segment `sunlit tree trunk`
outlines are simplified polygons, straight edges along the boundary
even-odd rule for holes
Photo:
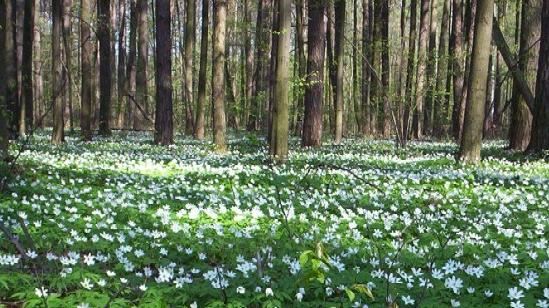
[[[371,124],[370,120],[371,116],[370,100],[371,64],[371,55],[372,51],[371,42],[371,24],[372,16],[369,15],[370,0],[362,0],[362,7],[363,11],[362,18],[363,16],[362,23],[363,23],[362,30],[362,72],[362,91],[361,106],[362,112],[361,116],[362,126],[362,136],[365,137],[371,135]]]
[[[141,130],[147,127],[149,123],[145,123],[145,117],[148,116],[149,109],[148,96],[148,47],[149,43],[148,22],[148,5],[147,0],[137,0],[137,50],[138,48],[137,57],[136,84],[136,93],[135,100],[136,104],[140,106],[142,110],[136,109],[134,112],[134,119],[133,128],[136,130]]]
[[[441,138],[444,134],[444,126],[446,123],[447,106],[449,98],[449,93],[446,93],[448,77],[448,66],[449,62],[448,51],[449,34],[450,18],[449,14],[450,8],[450,0],[444,0],[443,6],[442,17],[441,32],[439,38],[439,44],[437,56],[438,60],[438,67],[435,91],[433,111],[434,116],[433,119],[433,135],[438,138]]]
[[[72,64],[71,36],[72,0],[63,0],[63,24],[62,29],[63,47],[63,51],[64,59],[63,57],[64,67],[63,72],[66,83],[63,93],[63,98],[65,101],[66,113],[68,113],[69,124],[69,128],[71,132],[74,130],[73,107],[73,99],[72,72],[71,68]]]
[[[136,85],[136,60],[137,52],[136,48],[137,34],[137,19],[136,0],[129,0],[130,16],[128,58],[126,69],[126,85],[125,87],[127,96],[125,101],[126,103],[126,114],[123,125],[127,128],[132,127],[133,125],[134,114],[139,111],[132,100],[135,99]]]
[[[213,136],[214,142],[218,151],[223,152],[227,151],[226,136],[225,94],[225,76],[224,72],[225,66],[226,23],[227,13],[227,0],[214,0],[214,18],[213,41],[212,93],[213,105]]]
[[[402,133],[401,146],[404,146],[410,135],[410,118],[412,110],[412,102],[415,102],[414,89],[415,76],[416,50],[417,26],[417,0],[411,0],[410,5],[410,26],[409,45],[407,65],[407,73],[405,94],[404,98],[405,100],[403,126]]]
[[[52,82],[51,100],[54,104],[53,109],[53,123],[52,144],[61,144],[64,140],[64,102],[61,96],[61,94],[66,83],[63,77],[63,69],[61,61],[62,51],[61,45],[62,29],[62,16],[63,12],[62,7],[62,0],[52,0]]]
[[[80,32],[81,54],[81,70],[82,74],[81,79],[81,106],[80,123],[82,136],[85,141],[90,141],[92,138],[91,122],[92,110],[92,58],[93,46],[91,40],[91,31],[90,27],[91,19],[91,5],[90,0],[80,0]]]
[[[483,0],[477,2],[477,7],[475,19],[475,25],[469,82],[468,94],[464,120],[464,125],[459,154],[459,159],[461,162],[474,163],[480,161],[480,155],[482,139],[484,114],[484,106],[486,98],[486,88],[488,76],[488,68],[491,51],[492,27],[494,7],[494,0]]]
[[[415,104],[414,121],[414,137],[418,139],[422,138],[424,131],[423,123],[424,125],[424,102],[427,88],[426,81],[427,52],[429,32],[429,20],[430,0],[420,0],[420,23],[419,32],[418,55],[417,71],[416,90]]]
[[[41,41],[40,21],[41,7],[41,0],[32,0],[36,3],[34,5],[35,11],[34,16],[35,20],[34,22],[33,57],[33,103],[34,101],[33,109],[34,125],[37,127],[42,127],[44,121],[40,119],[44,111],[43,89],[42,68]]]
[[[119,13],[118,42],[117,87],[117,128],[124,128],[124,124],[126,116],[126,105],[127,95],[126,66],[127,68],[126,61],[126,0],[119,0],[119,4],[118,9]]]
[[[334,95],[335,103],[335,126],[334,143],[337,144],[341,143],[343,135],[343,131],[344,99],[343,95],[344,81],[344,56],[345,36],[346,4],[346,0],[337,0],[335,4],[335,47],[334,49],[335,55],[336,79],[335,91]]]
[[[185,40],[184,57],[185,64],[184,65],[185,73],[184,77],[185,95],[185,106],[186,112],[185,133],[192,136],[194,123],[193,122],[193,109],[192,107],[194,102],[193,95],[193,77],[194,73],[193,60],[193,55],[195,42],[196,28],[196,0],[186,0],[186,17],[184,39]]]
[[[196,122],[194,126],[195,130],[194,135],[196,139],[200,140],[204,139],[205,115],[206,93],[207,73],[208,51],[209,15],[209,0],[202,0],[202,21],[201,38],[200,61],[198,84],[198,100],[196,116]]]
[[[16,139],[18,132],[18,125],[19,115],[17,75],[16,41],[15,32],[16,8],[14,0],[5,0],[5,12],[6,16],[5,37],[6,73],[5,71],[6,95],[6,102],[8,110],[8,126],[11,139]]]

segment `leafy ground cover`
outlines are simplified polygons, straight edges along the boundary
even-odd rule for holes
[[[384,307],[447,307],[549,307],[549,164],[541,160],[517,160],[503,151],[503,142],[486,145],[484,162],[475,168],[456,165],[453,158],[456,147],[449,143],[413,143],[404,151],[395,151],[392,142],[349,140],[342,145],[306,151],[294,145],[287,165],[271,166],[265,149],[255,138],[232,138],[228,155],[212,154],[211,145],[179,138],[176,145],[166,148],[152,146],[150,136],[136,133],[120,135],[86,144],[71,138],[62,147],[51,147],[46,134],[36,136],[20,158],[21,167],[0,200],[0,222],[13,236],[0,233],[0,298],[3,303],[24,303],[28,306],[67,307]],[[25,253],[15,249],[17,242]]]

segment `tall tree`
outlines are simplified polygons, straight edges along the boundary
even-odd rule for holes
[[[82,136],[85,141],[91,141],[92,137],[91,123],[92,109],[92,82],[91,78],[93,45],[91,41],[91,31],[90,27],[91,19],[91,0],[80,0],[80,24],[81,64],[81,106],[80,123]]]
[[[41,5],[42,1],[38,0],[32,0],[36,3],[34,5],[35,11],[34,16],[35,20],[34,22],[33,55],[33,99],[34,105],[33,107],[34,125],[41,128],[43,125],[42,115],[44,111],[43,88],[42,68],[41,35],[40,23],[41,9]]]
[[[199,72],[198,85],[198,99],[196,117],[194,128],[195,130],[194,135],[196,139],[200,140],[204,139],[205,114],[206,94],[207,73],[208,53],[208,43],[209,21],[209,6],[210,0],[202,0],[202,19],[201,39]]]
[[[213,107],[213,139],[218,151],[223,152],[227,150],[226,139],[226,124],[225,107],[224,103],[225,99],[225,60],[226,29],[227,7],[227,0],[214,0],[214,14],[213,49],[212,85]]]
[[[186,18],[184,38],[185,39],[184,62],[185,60],[184,67],[185,72],[184,76],[185,94],[186,124],[185,126],[187,134],[191,135],[193,132],[193,112],[192,107],[194,102],[193,97],[193,78],[194,74],[193,63],[193,58],[196,30],[196,0],[186,0]]]
[[[7,19],[6,12],[6,2],[11,0],[0,0],[0,162],[7,156],[9,143],[8,118],[8,113],[6,101],[6,51],[5,47],[6,41],[6,23]]]
[[[422,138],[424,130],[423,124],[424,110],[424,100],[426,92],[426,76],[427,54],[429,31],[429,20],[430,0],[420,0],[420,23],[419,32],[418,55],[416,90],[414,121],[414,138]]]
[[[519,70],[525,73],[526,80],[533,93],[535,93],[536,79],[536,72],[538,64],[539,44],[541,25],[541,13],[542,0],[522,0],[522,4],[519,58],[518,64]],[[530,141],[532,122],[532,115],[523,96],[520,94],[517,85],[514,88],[514,99],[511,106],[511,123],[509,133],[509,147],[515,150],[522,151],[526,149]]]
[[[452,115],[452,134],[456,142],[460,140],[462,126],[465,107],[463,98],[464,92],[464,78],[465,74],[464,57],[464,44],[463,21],[463,0],[453,0],[452,5],[452,31],[450,41],[450,51],[452,63],[451,67],[453,79],[452,78],[453,88],[453,102],[454,100]]]
[[[389,98],[390,67],[389,50],[389,0],[382,0],[380,11],[381,23],[381,62],[382,66],[381,77],[381,97],[383,116],[381,130],[383,137],[389,137],[391,130],[391,125],[392,113]]]
[[[483,132],[484,110],[484,106],[486,98],[486,88],[488,76],[488,68],[491,49],[492,28],[494,7],[494,0],[477,1],[477,7],[475,19],[475,24],[469,83],[467,102],[465,112],[463,132],[460,147],[459,156],[459,160],[463,162],[475,163],[480,160],[480,154]]]
[[[337,0],[335,3],[335,49],[335,61],[334,65],[336,68],[335,91],[334,95],[335,105],[335,129],[334,140],[335,144],[341,143],[343,133],[344,99],[343,94],[344,82],[344,59],[345,31],[346,9],[346,0]]]
[[[403,120],[402,136],[401,141],[401,146],[404,146],[409,137],[411,108],[411,103],[415,102],[415,98],[413,88],[415,73],[414,68],[415,68],[417,28],[417,0],[411,0],[410,5],[410,22],[409,49],[407,55],[407,74],[404,98],[405,102]]]
[[[10,133],[10,138],[14,139],[17,138],[18,129],[19,111],[18,89],[17,70],[16,39],[15,32],[16,10],[15,1],[9,0],[5,0],[6,27],[5,28],[5,44],[6,70],[5,74],[6,90],[6,105],[7,103],[9,121],[8,125]]]
[[[306,0],[297,0],[295,4],[296,6],[296,29],[297,53],[298,73],[299,79],[303,81],[306,79],[307,67],[306,48],[305,47],[307,26],[306,25],[305,15],[306,9]],[[301,91],[300,91],[296,98],[297,102],[294,114],[294,130],[296,133],[300,133],[302,129],[303,121],[304,96]]]
[[[35,3],[34,0],[25,1],[24,10],[23,51],[22,73],[23,91],[23,98],[21,102],[24,112],[21,117],[21,126],[24,130],[19,133],[26,133],[31,129],[33,122],[33,58],[34,23],[35,19],[34,15],[35,11],[34,7]]]
[[[309,3],[308,51],[307,70],[307,87],[305,93],[305,105],[303,131],[301,143],[304,147],[313,146],[320,146],[322,141],[322,111],[324,83],[324,68],[326,40],[326,22],[324,17],[326,13],[326,2],[323,0]]]
[[[171,30],[171,13],[170,8],[171,4],[171,0],[155,0],[156,42],[155,70],[156,96],[155,129],[154,140],[156,144],[168,145],[173,143],[173,114],[172,91],[172,82],[171,71],[172,67],[171,54],[172,45]]]
[[[134,112],[134,118],[133,129],[140,130],[149,126],[145,124],[145,120],[148,115],[149,110],[148,95],[148,72],[147,74],[148,58],[149,32],[148,25],[148,4],[147,0],[137,0],[137,16],[138,20],[137,25],[137,46],[138,51],[137,58],[136,85],[136,93],[135,102],[140,108]]]
[[[291,28],[291,0],[280,0],[278,3],[278,24],[279,30],[278,35],[276,67],[276,80],[274,94],[274,99],[271,144],[271,154],[278,160],[282,160],[286,159],[288,152],[288,137],[289,123],[288,104],[289,100],[288,96],[289,88],[289,68]]]
[[[371,119],[370,97],[371,57],[371,39],[370,35],[371,29],[371,17],[369,13],[370,2],[371,0],[362,0],[362,55],[363,59],[362,64],[362,89],[361,106],[362,112],[361,116],[362,126],[362,136],[370,136],[371,131],[370,117]]]
[[[449,99],[449,93],[446,93],[448,77],[448,69],[449,59],[448,55],[449,41],[449,28],[450,22],[449,18],[450,8],[450,0],[443,0],[443,6],[441,30],[437,57],[438,59],[438,68],[435,89],[435,97],[433,109],[434,109],[433,114],[434,114],[433,121],[433,135],[438,138],[442,137],[444,133],[444,126],[446,122],[446,117],[447,111],[445,110]]]
[[[118,29],[118,51],[117,84],[117,127],[122,128],[123,129],[126,115],[126,106],[125,102],[127,98],[127,91],[128,91],[126,79],[126,67],[127,69],[126,60],[126,0],[119,0],[118,5],[119,24]]]
[[[549,1],[545,0],[543,2],[541,17],[541,29],[539,54],[540,54],[537,73],[536,98],[535,109],[532,128],[532,134],[528,150],[532,152],[539,152],[549,150],[549,57],[546,55],[549,55]]]
[[[110,0],[99,0],[98,5],[98,24],[99,28],[97,34],[100,47],[100,105],[99,128],[99,134],[103,136],[107,136],[111,134],[110,127],[111,105],[112,92],[111,91],[112,84],[111,51],[111,29],[110,25],[111,19],[111,5]]]
[[[63,69],[61,61],[62,52],[61,54],[62,20],[63,11],[62,8],[62,0],[52,0],[52,88],[51,99],[54,105],[53,108],[53,125],[52,144],[61,144],[64,140],[64,102],[61,96],[64,86],[65,88],[66,81],[63,76]]]
[[[134,102],[136,89],[136,62],[137,52],[136,48],[137,36],[137,17],[136,0],[129,0],[130,16],[128,58],[126,69],[126,84],[125,88],[127,97],[126,102],[126,111],[127,115],[124,122],[124,127],[133,127],[134,112],[135,113],[140,111],[134,106]]]
[[[63,89],[62,95],[65,102],[65,106],[68,107],[69,126],[71,133],[74,129],[73,108],[73,95],[72,91],[73,87],[72,76],[72,63],[71,32],[72,4],[72,0],[63,0],[63,24],[62,29],[63,51],[63,69],[64,79],[66,79],[66,83]]]

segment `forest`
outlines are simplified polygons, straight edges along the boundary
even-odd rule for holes
[[[0,307],[388,307],[549,307],[549,0],[0,0]]]

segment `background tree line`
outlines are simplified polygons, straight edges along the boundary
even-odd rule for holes
[[[405,146],[410,139],[453,139],[460,144],[460,160],[478,162],[482,138],[507,138],[512,150],[538,152],[549,149],[549,0],[276,0],[97,0],[0,0],[0,150],[5,156],[8,140],[31,134],[35,128],[52,127],[52,143],[61,144],[66,132],[79,128],[83,140],[91,140],[96,130],[99,136],[108,136],[112,129],[153,130],[156,144],[172,144],[175,130],[200,140],[210,131],[218,150],[223,151],[227,148],[227,129],[266,134],[273,155],[282,159],[287,155],[289,135],[300,136],[302,146],[320,146],[327,135],[338,145],[344,137],[354,135],[370,138],[395,138],[397,146]]]

